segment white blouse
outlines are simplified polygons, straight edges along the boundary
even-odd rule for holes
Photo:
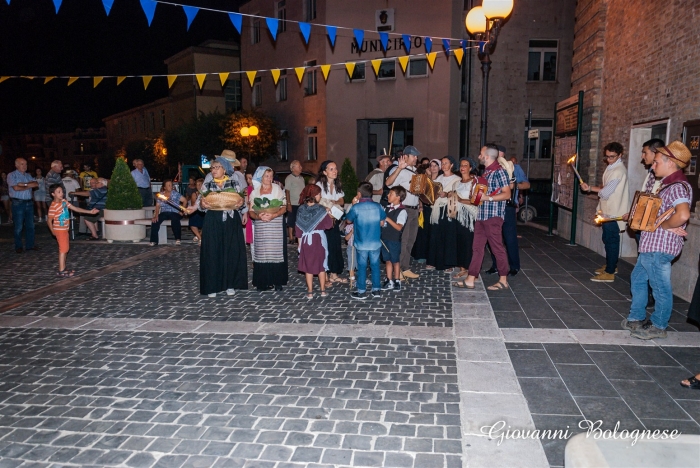
[[[321,198],[326,199],[333,201],[336,201],[344,197],[344,191],[336,191],[334,185],[332,188],[333,191],[331,192],[324,190],[323,185],[320,181],[315,184],[321,189]]]
[[[454,191],[457,184],[461,181],[461,177],[454,174],[449,176],[439,175],[434,181],[441,183],[443,188],[443,192],[447,193]]]

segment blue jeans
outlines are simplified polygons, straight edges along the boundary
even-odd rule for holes
[[[614,274],[617,267],[620,248],[620,229],[617,222],[606,222],[602,224],[602,240],[604,244],[606,256],[606,267],[605,271],[610,274]]]
[[[12,199],[12,213],[14,224],[14,237],[15,249],[22,249],[22,231],[24,230],[26,249],[32,249],[34,246],[34,217],[33,200],[22,200]]]
[[[652,252],[648,253],[640,253],[636,264],[631,275],[631,283],[632,303],[628,320],[633,321],[642,321],[646,319],[646,309],[648,298],[648,283],[651,287],[655,303],[654,311],[651,317],[651,322],[656,328],[663,329],[667,327],[672,312],[673,298],[671,279],[671,262],[676,256],[661,252]]]
[[[366,274],[368,258],[370,264],[372,280],[372,291],[376,291],[381,290],[380,252],[380,248],[372,251],[356,249],[357,271],[357,291],[363,294],[366,290]]]

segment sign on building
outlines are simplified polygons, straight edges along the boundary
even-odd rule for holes
[[[395,10],[392,8],[387,9],[376,10],[375,15],[375,22],[377,31],[384,32],[393,32],[395,28],[394,15]]]

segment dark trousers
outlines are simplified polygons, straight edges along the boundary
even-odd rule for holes
[[[605,246],[606,260],[606,273],[614,274],[617,267],[618,260],[620,249],[620,229],[617,222],[613,221],[614,222],[607,222],[602,224],[602,240]]]
[[[484,256],[486,244],[488,243],[490,248],[494,253],[496,257],[496,262],[499,276],[506,276],[508,273],[508,261],[502,238],[502,229],[503,219],[499,217],[495,217],[482,221],[476,221],[475,225],[473,245],[473,253],[471,262],[469,266],[469,275],[478,277]]]
[[[511,270],[520,270],[519,246],[517,236],[517,217],[516,219],[517,208],[513,206],[506,206],[503,226],[502,231],[504,244],[507,254],[509,266]],[[492,269],[497,266],[496,258],[492,250],[491,254],[492,264]]]
[[[12,213],[14,225],[14,237],[15,249],[22,249],[22,232],[24,229],[25,245],[25,249],[33,249],[35,240],[34,225],[34,209],[32,200],[24,200],[12,199]]]
[[[153,193],[151,189],[152,188],[138,188],[140,196],[141,196],[142,200],[143,206],[146,207],[154,206]]]
[[[402,232],[401,245],[400,267],[402,271],[410,270],[411,253],[418,233],[418,218],[419,212],[417,209],[410,208],[406,209],[407,219]]]
[[[181,240],[181,216],[177,213],[171,212],[159,213],[157,222],[152,223],[151,227],[150,242],[158,244],[158,235],[160,228],[162,222],[166,220],[170,220],[174,236],[176,240]]]

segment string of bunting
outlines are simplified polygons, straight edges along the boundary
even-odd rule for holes
[[[80,79],[92,79],[94,89],[106,78],[116,78],[117,87],[127,78],[142,78],[145,91],[153,78],[166,78],[170,89],[179,77],[196,77],[200,91],[203,87],[208,75],[217,76],[223,88],[231,75],[240,74],[245,74],[251,87],[253,87],[256,77],[266,72],[271,74],[274,84],[277,85],[283,70],[293,70],[300,84],[302,83],[305,72],[310,69],[320,69],[326,82],[332,67],[344,67],[350,80],[358,63],[364,63],[368,61],[360,60],[361,61],[345,62],[310,66],[230,72],[197,73],[156,75],[115,75],[93,76],[0,76],[0,83],[12,79],[42,80],[46,84],[56,79],[67,79],[67,86],[70,86]],[[406,73],[409,62],[411,58],[425,57],[432,72],[435,66],[437,55],[443,55],[449,60],[450,55],[454,56],[457,65],[461,67],[464,55],[464,49],[453,49],[448,52],[432,52],[425,54],[418,54],[368,60],[377,77],[382,63],[393,58],[397,59],[404,74]]]

